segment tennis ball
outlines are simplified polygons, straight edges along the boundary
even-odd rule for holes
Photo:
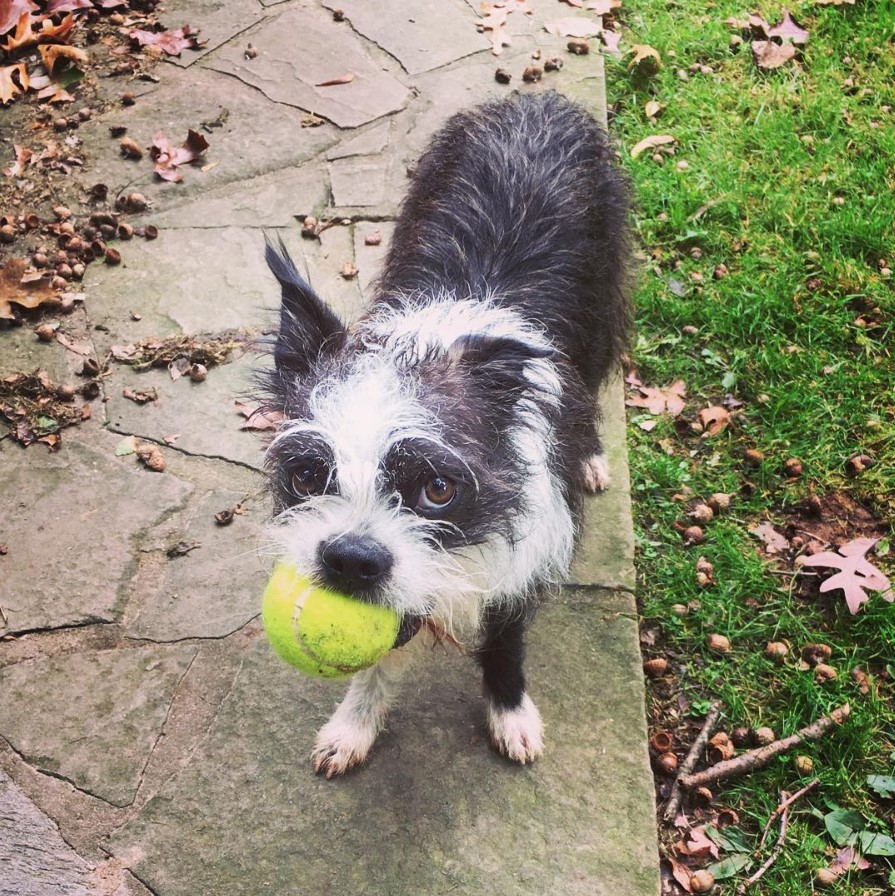
[[[400,622],[398,615],[389,608],[360,601],[315,585],[288,563],[280,563],[275,569],[265,589],[262,601],[262,622],[272,647],[281,658],[305,673],[321,678],[343,678],[371,666],[392,649],[397,638]]]

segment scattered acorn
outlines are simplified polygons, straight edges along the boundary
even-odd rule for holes
[[[119,142],[120,154],[125,158],[134,160],[138,160],[142,159],[144,153],[142,148],[136,141],[129,137],[126,137]]]
[[[11,224],[5,224],[0,227],[0,242],[8,244],[13,243],[17,236],[17,229]]]
[[[107,247],[104,256],[104,260],[107,265],[118,265],[121,261],[121,254],[115,247]]]
[[[310,239],[316,238],[318,235],[318,220],[312,216],[306,216],[302,222],[301,233],[302,237]]]
[[[682,618],[688,615],[689,609],[686,605],[682,604],[674,604],[671,608],[673,614],[678,618]]]
[[[495,72],[495,82],[506,85],[510,83],[512,79],[512,74],[502,68],[498,68]]]
[[[523,83],[534,83],[540,81],[543,75],[543,68],[540,66],[529,66],[524,69],[522,76]]]
[[[763,726],[754,730],[754,741],[760,746],[764,746],[772,743],[777,739],[774,732],[770,727]]]
[[[735,747],[727,733],[722,731],[717,733],[709,740],[708,747],[708,752],[710,757],[713,762],[720,762],[732,758],[735,752]]]
[[[670,752],[666,752],[659,755],[656,759],[656,764],[659,770],[672,775],[678,768],[678,761],[676,755]]]
[[[805,755],[798,755],[794,757],[793,763],[797,771],[802,775],[808,775],[812,773],[814,768],[814,764],[812,759]]]
[[[685,527],[682,533],[684,540],[687,545],[697,545],[702,544],[705,540],[704,530],[699,526],[694,526]]]
[[[691,798],[694,804],[705,807],[711,804],[714,798],[712,791],[707,787],[701,786],[694,789],[691,793]]]
[[[872,458],[865,454],[859,454],[849,459],[845,465],[846,473],[851,476],[857,476],[864,472],[867,468],[872,466],[874,462]]]
[[[364,245],[373,247],[382,245],[382,236],[381,231],[377,230],[366,235],[364,239]]]
[[[783,471],[784,475],[790,478],[797,478],[803,476],[803,465],[800,459],[794,458],[788,458],[783,465]]]
[[[668,667],[668,663],[666,659],[661,657],[657,657],[644,661],[643,666],[644,673],[650,678],[653,679],[663,676],[667,671]]]
[[[692,519],[698,523],[706,523],[711,522],[714,517],[714,512],[711,507],[707,504],[699,502],[690,511],[688,515]]]
[[[205,381],[208,373],[206,366],[200,363],[193,363],[189,369],[189,376],[192,381],[198,383]]]
[[[714,493],[709,498],[707,502],[708,506],[712,509],[714,513],[718,514],[729,508],[731,500],[731,495],[726,493]]]
[[[706,869],[701,869],[694,872],[691,876],[689,882],[690,888],[693,893],[706,893],[710,891],[714,885],[715,879],[711,872]]]
[[[717,653],[726,654],[730,652],[731,648],[730,640],[726,636],[716,633],[712,633],[706,636],[706,643],[709,649]]]
[[[590,45],[587,40],[575,38],[567,42],[567,48],[573,55],[587,55],[590,51]]]
[[[765,657],[775,663],[782,663],[789,651],[788,646],[782,642],[775,641],[767,643],[764,653]]]
[[[55,338],[56,332],[56,327],[49,323],[42,323],[36,327],[34,331],[38,339],[43,342],[50,342]]]
[[[165,469],[165,460],[161,451],[157,445],[151,444],[144,444],[137,448],[137,455],[147,468],[156,472],[163,472]]]
[[[60,384],[56,389],[56,394],[60,401],[67,402],[73,401],[78,390],[71,384]]]
[[[763,452],[755,448],[750,448],[745,451],[743,456],[745,461],[749,466],[754,467],[760,466],[764,459],[764,455]]]
[[[832,657],[832,649],[829,645],[822,643],[812,643],[804,646],[801,651],[802,658],[811,666],[816,666],[819,664],[824,663]]]
[[[666,731],[657,731],[650,739],[650,745],[658,754],[671,752],[673,744],[673,739],[671,734]]]
[[[564,62],[562,58],[558,56],[554,56],[544,60],[544,68],[545,72],[559,71],[563,66]]]
[[[753,736],[753,732],[747,726],[736,726],[731,732],[731,740],[734,746],[738,748],[745,748],[751,746]]]
[[[815,668],[815,679],[820,683],[833,680],[837,677],[838,671],[832,666],[825,663],[819,663]]]
[[[815,874],[815,881],[821,886],[833,886],[838,880],[839,876],[836,872],[829,868],[820,868]]]

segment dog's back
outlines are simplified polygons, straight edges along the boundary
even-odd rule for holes
[[[396,227],[392,245],[379,286],[379,302],[399,296],[451,294],[457,298],[490,298],[496,303],[516,306],[526,319],[545,326],[553,343],[572,361],[589,388],[594,389],[623,352],[629,321],[626,284],[628,188],[623,175],[611,164],[611,151],[606,135],[583,109],[553,92],[491,103],[453,116],[421,159]]]

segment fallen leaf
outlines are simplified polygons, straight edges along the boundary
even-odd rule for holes
[[[336,86],[338,85],[349,84],[355,80],[355,75],[352,73],[347,73],[344,75],[323,81],[316,84],[313,86],[320,87]]]
[[[606,52],[617,58],[621,58],[622,54],[619,48],[620,40],[622,36],[621,33],[606,29],[602,32],[600,36],[603,43],[606,48]]]
[[[648,45],[633,45],[631,50],[634,54],[627,67],[629,72],[638,67],[642,73],[648,75],[656,74],[661,68],[661,58],[659,52],[654,48]]]
[[[124,438],[118,442],[115,448],[115,456],[126,456],[136,453],[138,446],[138,442],[136,437],[132,435]]]
[[[589,18],[572,16],[544,24],[544,30],[551,34],[568,37],[587,38],[599,36],[603,30],[602,24]]]
[[[780,23],[770,28],[767,33],[769,37],[777,37],[784,41],[788,40],[795,44],[805,44],[810,34],[798,24],[791,16],[788,10],[784,10],[783,17]]]
[[[89,56],[86,51],[79,48],[61,44],[52,44],[48,45],[40,45],[39,51],[47,71],[53,75],[56,66],[60,59],[64,59],[77,64],[86,64],[89,60]]]
[[[158,400],[158,395],[157,391],[154,387],[150,387],[144,390],[134,391],[124,386],[122,393],[123,397],[142,405],[150,402],[154,402]]]
[[[44,11],[46,15],[52,15],[64,12],[72,12],[79,9],[87,9],[94,8],[94,3],[89,0],[49,0]]]
[[[632,158],[636,158],[646,150],[653,149],[663,145],[673,144],[677,139],[671,135],[652,135],[638,142],[631,150],[630,154]]]
[[[240,429],[254,431],[273,431],[278,430],[284,416],[281,412],[250,406],[236,400],[235,404],[238,410],[246,419]]]
[[[668,386],[661,388],[639,385],[635,387],[641,394],[625,401],[627,406],[645,408],[650,414],[657,415],[666,413],[674,417],[681,413],[685,404],[686,387],[683,380],[676,380]]]
[[[859,870],[865,870],[870,867],[870,863],[853,847],[846,847],[838,851],[834,860],[829,866],[830,870],[837,875],[842,874],[852,868]]]
[[[209,146],[205,137],[190,128],[186,141],[178,148],[173,148],[162,131],[156,135],[150,148],[150,154],[155,164],[155,173],[161,178],[170,182],[179,182],[183,178],[176,169],[180,166],[196,161]]]
[[[23,15],[27,16],[32,12],[38,11],[38,6],[29,0],[3,0],[0,3],[0,35],[4,35],[15,27]]]
[[[791,548],[790,542],[783,535],[776,531],[770,523],[765,522],[749,528],[749,533],[753,535],[763,542],[767,554],[783,553]]]
[[[769,41],[755,41],[751,44],[755,62],[760,69],[767,70],[772,70],[780,67],[796,56],[796,49],[792,43],[780,44]]]
[[[674,848],[679,854],[697,858],[704,859],[710,856],[715,859],[719,858],[718,846],[708,837],[704,824],[689,830],[685,836],[674,844]]]
[[[692,874],[691,869],[674,858],[670,856],[666,859],[671,866],[672,874],[679,885],[688,893],[693,892],[690,882]]]
[[[510,44],[510,39],[504,34],[503,29],[509,14],[514,9],[507,4],[491,5],[483,2],[482,7],[483,17],[475,23],[477,28],[480,32],[491,32],[488,38],[492,45],[492,55],[500,55],[505,47]]]
[[[11,177],[17,177],[21,175],[32,156],[32,151],[30,148],[16,144],[12,144],[15,154],[15,160],[11,166],[3,171],[4,175]],[[2,72],[0,72],[0,78],[2,78]]]
[[[55,304],[58,300],[48,280],[42,277],[35,279],[25,277],[26,263],[24,259],[14,258],[8,260],[0,272],[0,319],[15,320],[17,316],[13,313],[12,304],[28,309],[34,309],[46,303]]]
[[[5,104],[12,101],[15,96],[28,90],[29,86],[29,77],[24,63],[18,63],[0,68],[0,103]],[[14,79],[14,75],[18,75],[18,84]]]
[[[823,593],[835,589],[841,589],[844,593],[847,605],[852,614],[856,614],[861,605],[871,597],[863,589],[880,592],[883,599],[889,602],[895,600],[890,580],[866,558],[866,554],[877,544],[878,539],[866,538],[858,538],[839,546],[837,552],[823,552],[803,558],[802,565],[814,567],[818,566],[841,570],[821,583],[819,590]]]
[[[201,49],[202,45],[197,38],[198,30],[187,25],[174,31],[152,32],[136,29],[130,31],[128,36],[139,46],[149,45],[158,47],[167,54],[173,56],[179,56],[184,49]]]
[[[726,408],[719,406],[713,406],[700,410],[697,415],[699,421],[703,428],[703,434],[709,436],[713,436],[717,435],[725,429],[730,421],[731,417],[730,413]]]

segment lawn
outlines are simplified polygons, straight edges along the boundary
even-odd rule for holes
[[[639,405],[628,409],[644,658],[665,660],[649,683],[651,734],[671,737],[671,752],[682,762],[713,699],[724,704],[720,728],[749,746],[760,727],[786,736],[847,702],[849,719],[822,738],[779,756],[766,769],[713,784],[711,797],[685,798],[679,825],[659,823],[664,856],[678,864],[678,878],[714,863],[716,893],[733,893],[773,854],[780,827],[775,823],[764,848],[755,852],[759,836],[782,796],[819,779],[786,813],[788,824],[776,859],[748,892],[802,895],[818,885],[835,894],[889,893],[894,885],[895,778],[895,608],[878,590],[852,615],[840,589],[818,590],[831,570],[803,564],[805,558],[863,538],[876,540],[866,559],[895,579],[891,539],[895,514],[895,147],[895,3],[796,3],[789,9],[796,22],[771,42],[785,44],[796,34],[795,55],[776,69],[759,67],[751,43],[767,37],[746,21],[755,12],[772,26],[783,21],[783,6],[626,0],[618,12],[624,56],[607,61],[611,129],[635,188],[635,244],[639,257],[637,332],[630,364],[628,398]],[[656,777],[660,812],[674,776],[659,770]],[[651,46],[657,53],[635,63],[633,45]],[[770,641],[786,645],[784,657],[765,655]],[[716,847],[699,840],[706,823]],[[709,498],[729,495],[726,509]],[[641,148],[650,136],[667,142]],[[676,415],[675,392],[685,400]]]

